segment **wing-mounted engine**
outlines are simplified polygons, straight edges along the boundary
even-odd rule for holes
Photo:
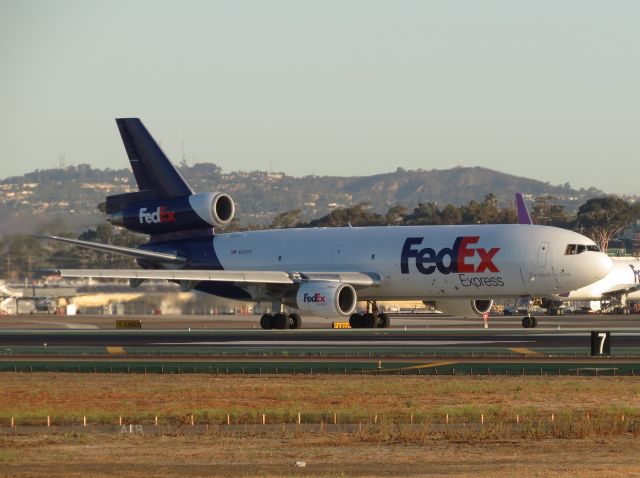
[[[450,315],[466,317],[477,317],[489,312],[493,304],[493,300],[489,299],[476,299],[472,300],[464,299],[449,299],[447,300],[439,300],[432,302],[425,302],[425,304],[430,304],[434,305],[436,309],[446,314]]]
[[[109,220],[112,224],[123,227],[131,231],[148,234],[163,234],[189,230],[208,229],[215,226],[223,226],[229,224],[233,218],[235,211],[235,206],[231,197],[227,194],[214,192],[194,194],[188,196],[171,198],[153,198],[149,199],[142,190],[140,193],[128,193],[121,195],[107,197],[106,212],[111,215]]]
[[[285,298],[285,303],[290,306],[295,307],[303,315],[323,317],[346,317],[353,313],[356,307],[357,299],[357,295],[354,287],[349,284],[337,282],[308,282],[301,284],[296,293],[290,297]]]

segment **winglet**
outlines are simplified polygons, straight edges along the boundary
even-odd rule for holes
[[[523,194],[519,192],[515,192],[516,201],[516,205],[518,216],[518,224],[532,225],[533,223],[532,219],[529,213],[528,209],[524,200]]]

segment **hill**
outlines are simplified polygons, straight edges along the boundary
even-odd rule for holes
[[[302,219],[309,220],[323,215],[338,207],[346,207],[361,203],[369,203],[372,211],[384,212],[393,205],[401,204],[411,209],[421,202],[461,205],[473,200],[482,201],[490,192],[496,196],[501,206],[512,204],[514,192],[520,191],[532,197],[550,195],[572,212],[589,198],[604,194],[595,188],[575,190],[568,184],[553,186],[548,183],[507,174],[481,167],[462,167],[445,170],[417,170],[409,171],[399,168],[394,172],[376,175],[355,177],[317,176],[294,177],[279,173],[260,171],[223,173],[219,167],[210,163],[200,163],[190,166],[182,163],[180,170],[196,192],[219,191],[231,194],[237,204],[237,216],[242,224],[269,224],[278,213],[293,209],[302,209]],[[46,223],[61,222],[61,228],[78,230],[102,222],[105,218],[95,207],[106,195],[135,190],[135,182],[130,169],[94,169],[86,164],[62,169],[40,170],[0,181],[0,221],[3,225],[1,233],[33,232]]]

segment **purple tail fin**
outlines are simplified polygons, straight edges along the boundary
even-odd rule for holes
[[[516,206],[518,214],[518,223],[523,224],[532,225],[533,223],[532,219],[529,213],[528,209],[524,200],[523,194],[519,192],[515,192],[516,202]]]

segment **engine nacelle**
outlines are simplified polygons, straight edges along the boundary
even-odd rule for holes
[[[301,315],[325,317],[346,317],[353,313],[356,307],[357,299],[357,295],[355,289],[351,285],[343,283],[325,282],[309,282],[301,285],[296,292],[294,301],[286,301],[287,304],[297,308]]]
[[[438,300],[433,303],[436,309],[446,314],[450,315],[466,317],[477,317],[489,312],[493,304],[493,300],[489,299],[476,299],[472,300],[464,299],[447,299],[445,300]]]
[[[227,194],[214,192],[195,194],[185,197],[166,199],[157,199],[129,204],[122,209],[111,214],[110,220],[112,224],[124,227],[132,231],[149,234],[159,234],[200,229],[206,229],[215,226],[224,226],[232,221],[235,211],[235,206],[231,197]]]

